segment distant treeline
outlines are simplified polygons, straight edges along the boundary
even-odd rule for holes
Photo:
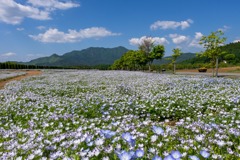
[[[111,65],[103,65],[89,66],[85,66],[87,65],[83,66],[44,66],[32,65],[28,65],[22,64],[11,62],[3,62],[1,63],[0,64],[0,69],[92,69],[107,70],[109,69]]]

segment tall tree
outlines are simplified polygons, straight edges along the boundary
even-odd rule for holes
[[[212,31],[210,35],[206,36],[204,36],[200,39],[199,44],[204,45],[202,46],[206,49],[205,51],[200,53],[201,56],[204,56],[210,58],[212,63],[212,71],[214,77],[214,65],[216,68],[215,76],[217,77],[218,75],[218,65],[219,57],[225,53],[226,52],[222,51],[220,46],[223,45],[226,40],[226,38],[221,36],[225,35],[224,34],[223,31],[219,30],[214,32],[213,33]]]
[[[150,58],[150,54],[154,46],[154,39],[153,41],[152,37],[147,37],[143,39],[139,46],[139,50],[143,52],[145,54],[146,60],[148,64],[149,68],[149,71],[151,71],[151,62],[149,56]]]
[[[173,52],[172,56],[173,70],[174,75],[176,72],[176,61],[178,57],[182,55],[182,53],[180,49],[178,48],[176,48],[172,50]]]
[[[164,56],[164,52],[165,50],[163,45],[155,45],[155,40],[151,37],[146,37],[146,39],[145,37],[141,43],[140,42],[139,48],[140,52],[143,52],[145,56],[146,63],[148,63],[149,71],[151,71],[151,66],[152,64],[154,59],[160,59]]]

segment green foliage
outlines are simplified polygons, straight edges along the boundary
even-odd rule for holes
[[[211,34],[207,36],[203,36],[200,40],[199,44],[204,45],[202,46],[206,49],[205,51],[200,53],[201,56],[203,56],[207,57],[211,59],[211,63],[214,69],[214,66],[216,66],[216,76],[218,76],[218,65],[219,57],[227,53],[220,48],[221,44],[222,46],[226,40],[226,38],[224,37],[222,37],[224,33],[220,30],[219,30],[215,32],[211,32]],[[213,71],[213,75],[214,77],[214,73]]]
[[[172,62],[175,63],[176,63],[177,58],[182,55],[182,53],[180,49],[178,48],[176,48],[171,51],[173,51],[172,58]]]
[[[139,50],[144,53],[147,62],[149,67],[149,71],[151,71],[151,64],[152,64],[154,59],[160,59],[164,56],[164,52],[165,50],[163,45],[157,45],[155,46],[154,44],[155,42],[153,38],[151,37],[146,37],[139,46]]]
[[[200,53],[202,56],[205,56],[212,59],[214,62],[217,56],[218,57],[224,54],[225,52],[222,51],[220,47],[226,40],[226,38],[224,37],[222,37],[224,33],[220,30],[219,30],[215,32],[211,32],[211,34],[207,36],[203,36],[200,40],[199,44],[203,45],[203,46],[206,50],[204,52]]]
[[[124,54],[121,58],[115,61],[111,67],[111,69],[117,70],[121,69],[128,70],[135,70],[139,69],[145,65],[146,65],[147,61],[145,54],[141,50],[139,51],[130,50]]]
[[[154,46],[152,51],[150,53],[150,57],[149,55],[150,61],[153,61],[155,59],[157,60],[162,59],[163,55],[164,56],[165,49],[163,45],[158,45]]]
[[[164,52],[165,50],[163,45],[154,45],[154,40],[150,37],[148,37],[143,40],[143,41],[139,46],[139,50],[136,51],[132,50],[131,50],[127,52],[119,59],[114,62],[114,63],[111,67],[111,69],[115,69],[134,70],[140,70],[140,69],[144,70],[147,63],[149,67],[149,70],[151,70],[151,65],[155,59],[160,59],[164,56]]]

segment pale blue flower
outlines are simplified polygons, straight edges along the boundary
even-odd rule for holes
[[[171,156],[173,155],[169,155],[165,157],[164,160],[174,160],[176,159]]]
[[[152,128],[154,133],[158,135],[163,135],[164,134],[164,130],[160,127],[154,126]]]
[[[133,139],[132,135],[128,132],[122,134],[122,138],[127,142],[128,142],[130,146],[134,147],[136,142],[135,139]]]
[[[151,159],[154,160],[162,160],[162,158],[156,155]]]
[[[116,134],[116,132],[109,130],[101,130],[101,132],[104,136],[106,138],[110,138]]]
[[[192,155],[188,157],[192,160],[201,160],[197,157],[198,156]]]
[[[182,154],[178,151],[172,151],[171,154],[172,157],[176,159],[177,159],[182,157]]]
[[[122,136],[123,139],[128,142],[132,142],[131,141],[133,138],[129,132],[125,132],[127,133],[123,133]]]
[[[207,158],[210,156],[210,153],[205,150],[201,150],[200,153],[202,156],[202,157]]]
[[[140,149],[138,149],[137,151],[136,149],[135,156],[137,158],[139,158],[144,156],[144,151]]]
[[[122,160],[129,160],[133,157],[132,156],[129,152],[123,151],[122,153],[118,154],[119,159]]]

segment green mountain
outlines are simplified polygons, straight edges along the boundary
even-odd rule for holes
[[[229,63],[232,64],[236,64],[240,63],[240,42],[236,43],[230,43],[220,47],[225,53],[223,56],[219,57],[220,62],[224,60],[225,60]],[[181,62],[181,63],[186,64],[190,64],[205,63],[209,63],[210,61],[210,59],[206,57],[198,57],[196,56],[190,59],[187,59]],[[233,58],[231,59],[229,59],[226,57],[230,55],[233,55]]]
[[[120,46],[118,47],[112,48],[92,47],[78,51],[74,51],[66,53],[61,56],[56,54],[50,55],[52,56],[46,57],[38,58],[24,64],[30,65],[47,66],[84,66],[84,65],[88,66],[92,66],[104,64],[108,65],[112,64],[115,60],[120,58],[124,53],[128,51],[129,50],[125,48]]]
[[[194,53],[183,53],[182,55],[177,58],[176,62],[179,63],[187,60],[192,59],[196,57],[196,54]],[[158,64],[159,65],[171,63],[171,56],[167,56],[167,57],[162,58],[164,59],[159,60],[155,60],[154,63],[154,64]]]

